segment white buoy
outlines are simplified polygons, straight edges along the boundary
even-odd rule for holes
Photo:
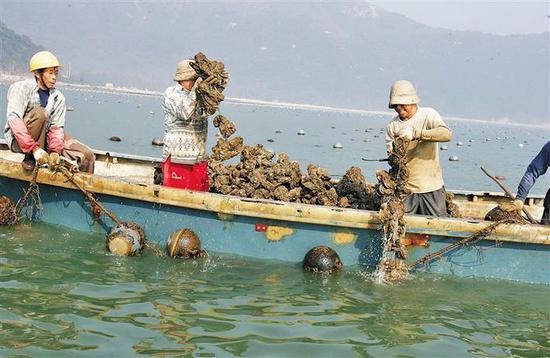
[[[299,130],[297,133],[297,135],[305,135],[305,131],[303,130]]]
[[[453,154],[450,158],[449,156],[449,161],[459,161],[459,160],[458,156],[454,155]]]
[[[446,151],[447,149],[448,151],[448,147],[446,145],[442,145],[440,148],[440,150]]]
[[[336,149],[343,149],[343,145],[341,143],[337,142],[338,143],[333,144],[333,148]]]

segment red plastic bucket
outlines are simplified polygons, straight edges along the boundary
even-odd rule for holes
[[[205,161],[191,165],[174,163],[171,162],[171,157],[168,157],[165,162],[162,163],[163,181],[164,186],[201,191],[208,191],[209,189],[208,170],[206,161]]]

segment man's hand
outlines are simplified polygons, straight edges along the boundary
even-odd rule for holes
[[[46,151],[45,152],[42,148],[38,147],[37,149],[33,151],[33,157],[34,157],[37,164],[39,165],[48,164],[49,160],[49,157]]]
[[[55,152],[51,152],[49,155],[49,165],[52,169],[53,168],[59,165],[61,160],[60,161],[60,157],[59,153]]]
[[[510,212],[514,212],[521,211],[523,208],[524,204],[523,200],[519,199],[514,199],[516,200],[504,202],[500,204],[499,205],[500,208],[505,211]]]
[[[402,129],[397,133],[397,137],[401,138],[408,141],[411,141],[416,138],[414,136],[414,131],[412,127],[407,127]]]

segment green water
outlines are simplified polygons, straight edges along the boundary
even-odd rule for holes
[[[142,257],[122,258],[106,254],[103,235],[90,235],[42,224],[0,229],[0,356],[79,356],[102,357],[157,356],[286,356],[290,357],[315,356],[342,357],[361,356],[448,356],[550,356],[550,287],[495,280],[463,279],[430,275],[420,276],[397,286],[376,285],[368,275],[356,269],[348,269],[339,276],[325,278],[302,272],[299,266],[275,261],[262,261],[234,256],[210,254],[209,258],[194,262],[156,256],[149,250]]]

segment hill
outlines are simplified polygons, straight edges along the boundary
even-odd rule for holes
[[[177,61],[200,51],[225,63],[231,74],[231,81],[227,92],[229,96],[375,110],[385,109],[390,85],[395,79],[410,78],[417,86],[423,105],[437,108],[443,115],[498,120],[510,120],[527,123],[539,123],[549,119],[549,50],[548,33],[529,35],[497,36],[477,32],[453,31],[429,27],[363,2],[157,2],[117,2],[110,4],[91,2],[75,3],[43,2],[39,13],[26,2],[9,2],[3,6],[4,20],[18,32],[25,34],[56,52],[63,63],[70,63],[74,80],[89,83],[113,82],[117,85],[128,85],[160,90],[169,85]],[[55,36],[49,31],[43,28],[55,28]]]
[[[18,34],[9,28],[2,22],[0,20],[0,51],[1,57],[0,66],[0,70],[12,72],[20,72],[27,71],[29,58],[35,53],[41,49],[39,46],[35,45],[29,37]]]

